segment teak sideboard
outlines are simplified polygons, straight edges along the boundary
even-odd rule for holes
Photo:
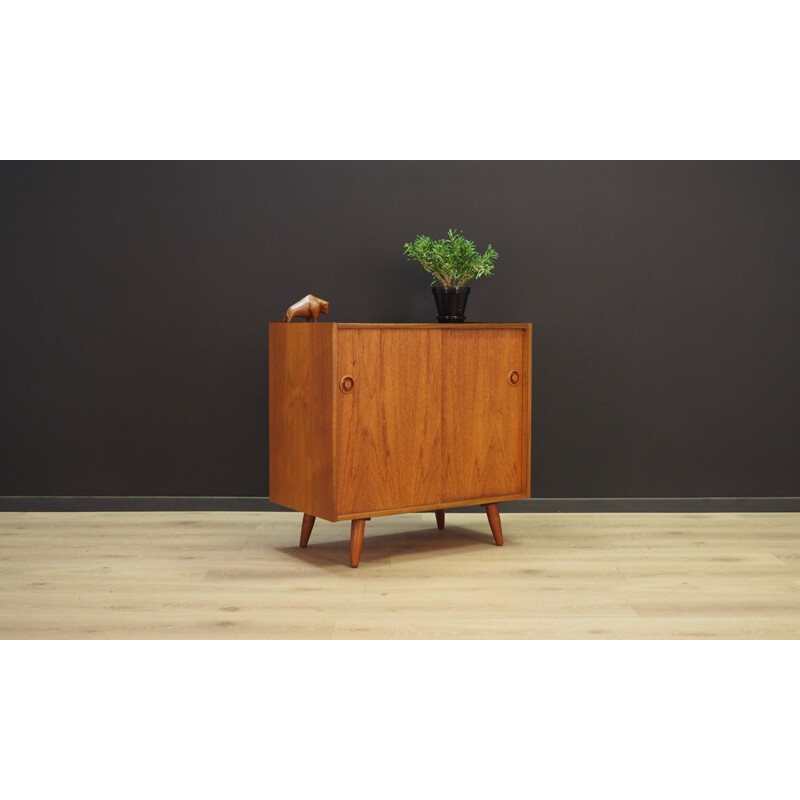
[[[300,546],[306,547],[316,516],[330,521],[351,520],[351,566],[359,566],[365,523],[371,517],[417,511],[435,511],[438,527],[443,528],[445,508],[484,504],[496,544],[503,544],[498,502],[530,497],[531,324],[365,324],[281,322],[269,324],[269,468],[271,501],[303,512]]]

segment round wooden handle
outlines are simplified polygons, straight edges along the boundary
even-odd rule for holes
[[[516,386],[519,382],[520,378],[520,373],[516,370],[512,370],[508,375],[508,381],[512,386]]]
[[[349,376],[343,376],[339,382],[339,386],[340,390],[344,393],[348,393],[352,391],[355,385],[355,381],[353,377]]]

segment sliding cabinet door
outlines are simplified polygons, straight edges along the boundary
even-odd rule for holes
[[[442,335],[443,392],[442,410],[443,418],[444,502],[529,494],[528,445],[528,407],[529,373],[527,338],[529,331],[521,328],[454,328],[445,329]]]
[[[337,410],[336,414],[337,510],[339,515],[364,514],[413,507],[433,506],[440,502],[442,489],[441,438],[441,330],[425,328],[350,328],[339,326],[337,333]]]

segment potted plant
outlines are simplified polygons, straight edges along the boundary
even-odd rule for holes
[[[466,284],[473,279],[492,276],[498,254],[489,244],[484,254],[480,254],[473,242],[465,238],[461,232],[451,229],[446,239],[434,240],[427,236],[418,235],[413,243],[405,243],[404,252],[409,260],[417,261],[433,276],[432,287],[438,313],[437,320],[441,323],[464,322],[464,312],[470,289]]]

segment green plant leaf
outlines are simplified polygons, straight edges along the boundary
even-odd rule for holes
[[[404,244],[404,253],[409,260],[418,261],[433,277],[432,284],[439,283],[447,287],[461,287],[473,279],[493,276],[494,262],[499,256],[490,244],[484,253],[480,254],[476,248],[475,243],[469,240],[461,232],[449,228],[446,239],[434,240],[427,236],[419,234],[413,242]]]

